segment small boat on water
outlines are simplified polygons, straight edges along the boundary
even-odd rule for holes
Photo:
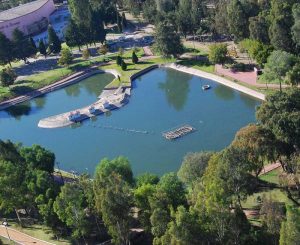
[[[211,86],[209,85],[203,85],[202,88],[203,90],[207,90],[211,88]]]

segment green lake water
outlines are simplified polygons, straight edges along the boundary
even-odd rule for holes
[[[128,104],[124,107],[109,114],[100,116],[92,120],[87,120],[79,126],[55,129],[42,129],[37,127],[38,121],[43,118],[85,106],[94,102],[104,86],[112,80],[114,76],[107,74],[98,74],[79,83],[11,108],[5,111],[0,111],[0,138],[4,140],[9,139],[15,142],[21,142],[25,145],[39,144],[55,153],[60,166],[63,170],[82,172],[87,171],[92,173],[96,165],[104,157],[112,158],[122,155],[127,157],[130,161],[135,174],[150,172],[161,175],[170,171],[177,171],[186,153],[204,150],[217,151],[222,149],[230,143],[239,129],[251,122],[255,122],[255,108],[261,102],[248,96],[209,80],[168,69],[156,69],[133,81],[134,88]],[[195,132],[175,141],[169,141],[162,137],[162,132],[184,124],[189,124],[196,128]],[[210,84],[213,88],[204,92],[200,87],[205,84]],[[147,135],[142,131],[148,131]]]

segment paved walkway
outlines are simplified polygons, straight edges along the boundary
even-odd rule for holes
[[[257,83],[258,76],[257,75],[255,71],[247,72],[234,72],[229,69],[226,69],[221,66],[223,65],[215,65],[215,70],[217,74],[226,76],[239,81],[258,88],[265,88],[280,89],[280,85],[278,84],[267,84]],[[287,88],[291,86],[284,84],[283,85],[282,83],[282,88]]]
[[[8,230],[9,238],[18,244],[27,245],[31,244],[42,245],[55,245],[52,243],[46,242],[30,236],[24,233],[23,233],[11,228],[7,228],[7,231],[5,227],[1,225],[0,228],[0,236],[1,236],[8,239],[8,237],[7,232]]]
[[[274,163],[266,165],[264,167],[260,173],[259,176],[266,174],[282,166],[281,165],[278,161],[277,163]]]
[[[236,90],[251,96],[261,100],[265,100],[265,95],[256,91],[246,87],[233,82],[225,78],[209,73],[193,68],[191,68],[173,63],[172,64],[166,65],[165,66],[176,70],[194,75],[213,80],[228,87],[232,88]]]

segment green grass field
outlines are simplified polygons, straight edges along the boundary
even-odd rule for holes
[[[21,228],[18,224],[13,222],[12,224],[10,221],[10,223],[14,229],[18,230],[26,234],[41,240],[52,243],[58,245],[66,245],[71,244],[71,241],[66,240],[62,239],[58,240],[55,239],[51,230],[45,226],[41,225],[37,225],[37,224],[26,227],[25,228]]]
[[[138,64],[134,64],[129,60],[124,60],[127,64],[127,70],[125,71],[122,70],[121,67],[116,64],[115,63],[100,67],[100,69],[114,69],[118,71],[121,75],[121,82],[117,79],[115,79],[109,84],[105,87],[111,88],[120,86],[122,84],[125,86],[130,86],[131,84],[130,77],[134,74],[146,68],[156,64],[164,64],[168,63],[175,62],[175,59],[157,58],[152,58],[154,59],[149,59],[144,61],[140,61]]]
[[[83,69],[94,65],[98,65],[99,63],[103,62],[104,56],[98,56],[92,58],[89,60],[84,60],[80,58],[75,59],[72,64],[68,67],[60,67],[55,69],[40,73],[27,76],[25,80],[14,82],[16,83],[8,88],[0,86],[0,102],[29,92],[35,89],[38,89],[56,82],[63,78]],[[127,74],[131,73],[129,76],[140,69],[138,68],[146,65],[141,63],[141,65],[129,65],[128,70],[129,72],[124,73],[125,79],[123,80],[127,81]],[[106,55],[105,59],[114,62],[118,54],[112,54]],[[124,59],[131,59],[132,50],[126,50],[123,54]],[[137,49],[136,53],[139,58],[144,55],[143,49]],[[113,69],[112,67],[108,69]]]

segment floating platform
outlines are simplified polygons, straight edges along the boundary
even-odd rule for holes
[[[38,127],[43,128],[58,128],[62,127],[71,126],[72,124],[81,122],[85,120],[104,113],[123,107],[128,102],[128,98],[130,95],[130,88],[126,88],[121,93],[121,89],[117,90],[118,93],[116,94],[116,90],[104,90],[99,97],[98,101],[90,105],[83,108],[57,115],[42,119],[38,122]]]
[[[166,132],[163,133],[163,137],[164,137],[169,140],[174,140],[182,137],[186,135],[195,131],[196,129],[189,125],[186,125],[182,126],[173,130]]]

